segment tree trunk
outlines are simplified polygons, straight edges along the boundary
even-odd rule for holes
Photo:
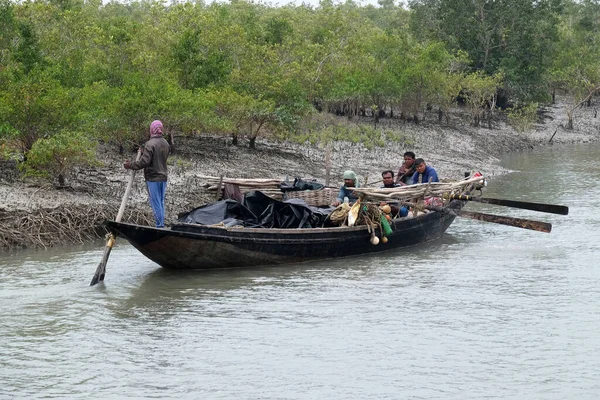
[[[238,138],[237,134],[232,134],[232,146],[237,146],[238,144]]]
[[[169,133],[166,137],[166,139],[169,145],[171,155],[175,154],[176,152],[175,144],[174,143],[173,136],[170,134]]]
[[[254,136],[249,138],[249,148],[252,149],[256,149],[256,136]]]
[[[65,185],[65,179],[62,173],[61,172],[58,176],[58,179],[59,187],[64,187]]]
[[[573,114],[574,110],[567,111],[568,121],[566,129],[569,130],[573,130],[574,127],[573,122]]]

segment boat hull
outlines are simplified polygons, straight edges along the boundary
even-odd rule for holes
[[[161,229],[111,221],[106,223],[109,230],[114,234],[127,240],[144,255],[164,268],[181,269],[201,269],[234,268],[292,263],[378,252],[415,245],[440,238],[454,220],[454,215],[442,212],[431,212],[414,217],[391,221],[393,233],[387,236],[389,242],[372,245],[370,241],[370,234],[365,226],[305,229],[230,228],[187,224],[177,224],[168,229]],[[464,202],[454,201],[453,208],[461,208]],[[380,236],[379,228],[376,236]]]

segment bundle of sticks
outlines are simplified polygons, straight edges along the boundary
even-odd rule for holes
[[[407,201],[410,199],[428,197],[440,197],[449,194],[459,194],[465,190],[469,185],[477,184],[483,180],[484,176],[479,176],[452,182],[438,182],[412,185],[393,188],[354,188],[353,192],[366,199],[382,201],[398,200],[403,201]]]
[[[215,191],[220,187],[222,191],[225,184],[233,184],[239,186],[241,192],[244,193],[254,190],[262,191],[266,195],[278,199],[280,199],[284,196],[278,186],[282,183],[282,179],[248,179],[207,176],[198,176],[197,178],[207,181],[202,186],[208,189],[206,190]]]

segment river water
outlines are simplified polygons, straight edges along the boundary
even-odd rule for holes
[[[0,262],[0,398],[305,399],[510,399],[595,399],[600,397],[600,166],[598,145],[550,148],[506,158],[505,165],[516,172],[490,180],[486,196],[569,205],[569,216],[552,215],[472,203],[466,209],[548,221],[554,225],[550,234],[458,218],[443,239],[427,245],[377,255],[288,266],[245,270],[180,273],[166,272],[120,241],[110,257],[105,285],[87,286],[101,257],[102,244],[4,256]]]

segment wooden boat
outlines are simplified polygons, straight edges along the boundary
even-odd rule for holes
[[[453,183],[431,183],[407,186],[400,188],[378,189],[358,188],[354,190],[364,198],[369,198],[373,201],[397,201],[420,210],[416,215],[390,220],[391,232],[387,232],[386,241],[382,240],[381,231],[377,234],[380,244],[372,244],[373,234],[366,225],[319,228],[270,228],[229,227],[197,223],[188,223],[188,218],[182,218],[168,230],[120,222],[133,178],[132,173],[116,221],[106,222],[107,227],[110,232],[102,259],[89,285],[104,281],[106,265],[116,235],[125,238],[144,255],[164,268],[181,269],[203,269],[234,268],[293,263],[379,252],[428,242],[440,238],[457,216],[488,222],[549,233],[552,227],[550,223],[531,220],[462,210],[467,201],[472,201],[562,215],[568,215],[568,206],[485,198],[470,196],[474,191],[483,187],[482,175],[477,174]],[[423,200],[427,198],[440,200],[440,196],[445,200],[443,206],[430,204]],[[407,199],[422,199],[416,204],[408,204]],[[186,214],[190,215],[203,207]],[[304,217],[303,211],[296,209]],[[302,225],[283,225],[288,226],[306,226]]]
[[[180,223],[172,225],[170,229],[163,229],[109,221],[106,226],[113,234],[123,237],[148,258],[165,268],[182,269],[200,269],[233,268],[292,263],[378,252],[424,243],[440,238],[455,219],[456,215],[466,202],[453,199],[442,211],[434,211],[392,220],[390,224],[393,231],[387,238],[387,243],[372,244],[370,240],[371,236],[366,226],[294,229],[223,227]],[[378,229],[376,234],[381,238]]]

